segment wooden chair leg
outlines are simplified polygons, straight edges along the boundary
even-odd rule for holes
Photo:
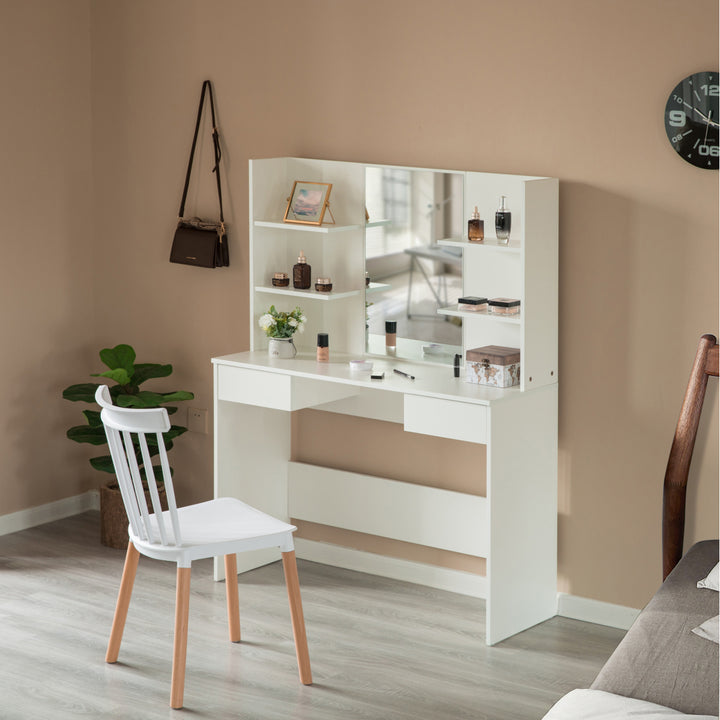
[[[240,642],[241,638],[241,634],[239,610],[239,601],[237,575],[237,557],[235,553],[224,555],[225,567],[226,589],[229,636],[231,642]]]
[[[107,663],[113,663],[117,661],[135,578],[139,559],[139,553],[133,544],[129,542],[119,591],[114,616],[111,632],[105,659]]]
[[[292,625],[300,678],[301,682],[306,685],[312,684],[312,678],[302,604],[296,562],[295,551],[281,553],[289,601]]]
[[[191,568],[185,568],[177,567],[176,605],[171,693],[170,704],[172,708],[178,709],[182,707],[183,703],[187,642],[189,610]]]

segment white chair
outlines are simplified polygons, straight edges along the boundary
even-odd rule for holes
[[[310,664],[292,535],[296,528],[261,512],[234,498],[221,498],[177,509],[173,484],[162,434],[171,428],[166,408],[134,409],[113,406],[108,387],[103,385],[96,390],[96,400],[102,409],[101,416],[129,521],[129,543],[105,662],[113,663],[117,660],[140,554],[177,563],[177,579],[173,662],[170,706],[174,708],[182,708],[183,700],[189,609],[191,562],[196,559],[224,556],[225,564],[229,635],[232,642],[240,642],[240,631],[236,553],[261,548],[280,547],[290,606],[292,626],[301,683],[312,684]],[[149,448],[157,444],[169,510],[162,511]],[[151,499],[152,512],[148,509],[137,457],[141,458]]]

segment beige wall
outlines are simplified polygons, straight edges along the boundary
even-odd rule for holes
[[[94,240],[92,232],[90,57],[90,0],[60,3],[49,0],[12,1],[0,1],[0,86],[3,98],[0,116],[0,331],[0,455],[3,464],[0,478],[0,515],[78,494],[86,489],[93,471],[79,460],[79,449],[64,438],[65,429],[73,424],[77,410],[59,397],[62,389],[87,368],[94,324]]]
[[[696,340],[702,332],[718,332],[718,175],[683,163],[669,148],[661,119],[667,94],[684,75],[718,66],[718,9],[715,0],[694,0],[691,15],[684,0],[445,0],[329,0],[245,2],[234,0],[67,0],[8,4],[16,24],[4,45],[23,59],[22,31],[39,14],[45,27],[59,27],[65,42],[48,32],[32,57],[0,71],[11,74],[18,108],[33,108],[30,128],[6,112],[2,121],[20,124],[2,135],[13,161],[1,187],[11,225],[4,244],[18,259],[4,265],[9,357],[3,357],[6,477],[0,514],[75,493],[97,481],[85,471],[80,451],[61,437],[69,413],[57,399],[60,388],[96,369],[95,349],[123,341],[135,344],[144,361],[172,361],[177,369],[171,386],[194,390],[198,407],[212,408],[210,356],[247,349],[247,158],[289,155],[560,177],[561,185],[559,588],[569,593],[637,607],[644,603],[660,580],[659,521],[663,468]],[[200,84],[207,76],[214,81],[227,161],[227,215],[230,222],[232,266],[211,272],[169,264],[167,259]],[[413,437],[395,433],[383,474],[465,485],[483,463],[481,451],[440,440],[434,450],[441,468],[418,459]],[[326,419],[308,411],[295,419],[296,455],[357,468],[384,432],[382,424],[347,418],[332,425],[338,437],[350,437],[338,459],[318,441]],[[689,539],[718,535],[717,395],[714,391],[690,493]],[[181,499],[188,502],[211,496],[211,435],[186,435],[174,451]],[[51,402],[43,436],[55,432],[42,462],[31,455],[24,431],[33,421],[28,395]],[[213,212],[212,182],[204,172],[205,190],[193,193],[197,211]],[[32,238],[38,260],[21,267],[17,239]],[[19,207],[40,216],[32,233],[14,214]],[[464,568],[468,559],[433,555],[432,561]],[[93,231],[69,222],[93,210]],[[324,528],[303,527],[306,536],[324,537]],[[69,211],[58,218],[59,188]],[[41,98],[27,90],[39,83],[47,91]],[[24,302],[28,310],[22,323],[16,309]],[[387,551],[406,556],[407,548],[392,546]],[[87,279],[92,268],[102,275],[93,283]],[[367,538],[344,539],[364,548]],[[92,154],[85,138],[92,127]]]

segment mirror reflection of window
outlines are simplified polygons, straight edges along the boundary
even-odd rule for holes
[[[366,295],[368,336],[368,353],[384,354],[384,329],[386,320],[396,320],[398,338],[397,355],[422,360],[429,345],[439,345],[427,359],[448,361],[463,342],[459,318],[437,315],[437,308],[456,303],[462,292],[462,258],[460,249],[439,245],[437,240],[462,237],[463,231],[463,180],[460,174],[385,167],[369,167],[366,171],[366,200],[369,220],[366,232],[366,267],[371,283]]]

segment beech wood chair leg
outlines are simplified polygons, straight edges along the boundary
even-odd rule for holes
[[[281,553],[289,601],[292,625],[300,678],[301,682],[306,685],[312,684],[312,678],[305,626],[295,555],[294,551]]]
[[[187,642],[189,609],[191,568],[185,568],[177,567],[176,605],[171,693],[170,704],[172,708],[178,709],[182,707],[183,703]]]
[[[139,553],[129,540],[126,556],[112,627],[105,659],[108,664],[117,662],[125,624],[139,560]]]
[[[237,557],[235,553],[224,555],[225,567],[226,589],[229,636],[231,642],[240,642],[241,638],[241,632],[239,610],[239,600],[237,576]]]

